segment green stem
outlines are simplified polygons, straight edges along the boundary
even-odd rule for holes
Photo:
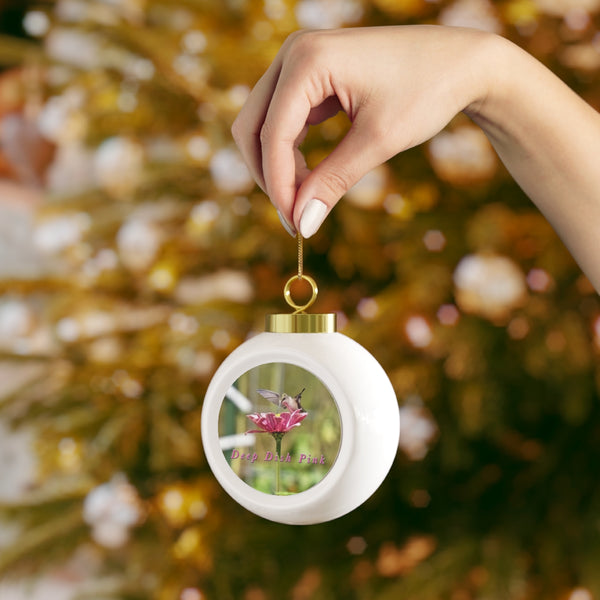
[[[280,492],[280,465],[281,449],[281,445],[283,436],[282,432],[277,434],[272,434],[276,442],[276,470],[275,493],[278,496]]]

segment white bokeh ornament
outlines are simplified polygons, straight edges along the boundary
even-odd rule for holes
[[[92,489],[85,498],[83,506],[83,519],[92,528],[92,537],[97,543],[106,548],[120,548],[128,542],[130,535],[130,530],[141,521],[142,517],[141,501],[134,486],[129,483],[125,475],[121,473],[116,473],[111,480]]]
[[[285,300],[296,310],[291,314],[266,315],[266,330],[243,343],[219,367],[207,389],[202,412],[202,438],[206,457],[217,479],[230,496],[248,510],[269,520],[290,524],[313,524],[337,518],[358,507],[374,493],[388,473],[398,449],[400,420],[395,392],[384,370],[370,353],[353,340],[336,331],[336,314],[308,314],[304,311],[315,302],[318,290],[314,280],[302,272],[302,241],[299,236],[299,271],[287,283],[284,290]],[[301,307],[292,300],[291,287],[298,280],[305,280],[312,288],[312,298]]]

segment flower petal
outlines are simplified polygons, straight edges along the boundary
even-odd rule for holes
[[[283,412],[278,414],[272,413],[254,413],[246,415],[254,424],[261,428],[260,430],[251,430],[245,433],[265,432],[274,433],[285,433],[289,431],[293,428],[299,426],[302,421],[309,414],[298,409],[292,412]]]

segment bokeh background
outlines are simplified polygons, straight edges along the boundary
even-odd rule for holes
[[[399,451],[389,477],[371,499],[351,514],[321,526],[293,527],[267,522],[240,508],[220,489],[205,463],[199,438],[202,398],[213,372],[228,353],[262,327],[264,314],[283,310],[282,286],[295,270],[296,244],[283,230],[270,203],[253,184],[230,138],[230,125],[251,88],[288,34],[297,28],[422,23],[466,25],[500,33],[531,52],[595,107],[600,107],[600,0],[65,0],[33,2],[2,2],[0,50],[0,592],[1,599],[295,600],[600,600],[600,369],[600,309],[598,297],[545,220],[512,181],[481,132],[461,115],[434,139],[374,170],[353,188],[306,247],[305,270],[319,281],[318,312],[337,311],[342,330],[370,350],[387,370],[397,393],[403,423]],[[319,161],[343,135],[348,122],[339,116],[313,130],[303,146],[311,165]]]

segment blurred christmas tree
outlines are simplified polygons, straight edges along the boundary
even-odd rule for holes
[[[199,436],[200,407],[207,384],[218,363],[253,331],[261,331],[263,314],[281,309],[283,284],[294,270],[295,248],[268,201],[255,188],[230,140],[229,127],[252,85],[265,70],[285,37],[296,28],[424,22],[470,25],[507,35],[548,65],[595,106],[600,106],[598,4],[595,0],[439,0],[60,0],[31,7],[24,19],[25,32],[40,41],[19,70],[3,76],[2,156],[7,172],[31,187],[43,182],[46,196],[32,240],[45,262],[44,273],[26,276],[6,268],[0,287],[0,367],[11,384],[0,401],[1,417],[15,427],[34,429],[39,463],[33,484],[3,502],[0,515],[12,528],[0,538],[0,572],[15,577],[49,570],[73,584],[82,598],[204,599],[555,599],[588,600],[600,597],[600,491],[595,481],[600,457],[599,384],[600,308],[597,296],[547,224],[502,169],[482,132],[460,116],[429,144],[401,155],[368,175],[347,196],[307,247],[306,268],[320,283],[319,311],[338,311],[347,333],[369,348],[390,374],[402,408],[401,452],[385,485],[359,510],[331,523],[299,529],[266,522],[242,510],[219,489],[203,459]],[[304,145],[310,163],[316,163],[344,134],[345,121],[337,118],[314,129]],[[23,443],[5,456],[2,477],[6,490],[29,468]],[[1,53],[7,62],[22,54],[24,45],[4,38]]]

